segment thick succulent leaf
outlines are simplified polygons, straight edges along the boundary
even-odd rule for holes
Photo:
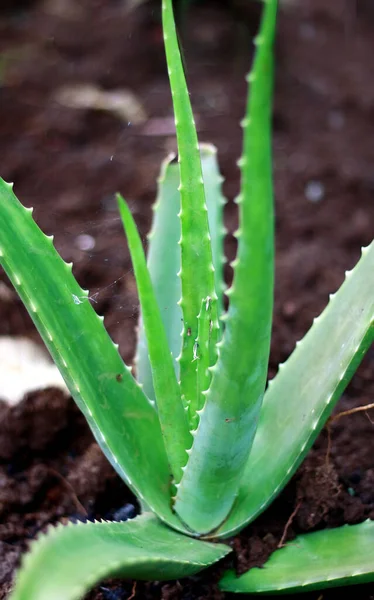
[[[284,547],[274,552],[263,568],[253,568],[239,578],[231,571],[225,574],[219,586],[225,591],[253,594],[266,593],[264,594],[300,592],[338,586],[374,582],[374,563],[373,558],[374,536],[374,521],[367,521],[358,525],[351,526],[347,525],[333,530],[325,530],[299,536]]]
[[[215,287],[218,298],[218,315],[221,316],[223,312],[223,295],[225,287],[223,273],[223,268],[225,261],[223,241],[226,234],[226,229],[223,222],[223,208],[227,201],[223,195],[222,190],[223,177],[220,173],[217,158],[217,150],[212,144],[200,144],[200,152],[205,193],[206,203],[208,211],[208,216],[209,228],[211,239],[212,254],[214,269]]]
[[[198,142],[189,96],[180,55],[173,15],[172,0],[162,0],[162,11],[164,38],[170,84],[174,108],[177,139],[178,143],[178,159],[180,170],[180,186],[181,208],[180,212],[181,232],[180,246],[181,250],[181,269],[180,273],[182,292],[180,303],[183,315],[183,340],[180,361],[180,375],[182,392],[187,405],[192,401],[196,406],[197,386],[197,373],[193,363],[195,340],[198,334],[198,316],[202,299],[208,297],[216,299],[214,272],[206,202]],[[218,328],[217,315],[212,318]]]
[[[280,366],[279,372],[270,384],[266,392],[257,433],[233,510],[217,534],[221,537],[231,535],[251,521],[268,506],[285,485],[300,464],[316,438],[374,339],[374,242],[367,248],[363,249],[361,258],[353,270],[346,274],[346,280],[336,294],[331,296],[329,304],[313,325],[302,341],[298,343],[294,351],[286,363]]]
[[[83,291],[74,278],[71,265],[67,265],[60,257],[54,247],[51,238],[46,237],[33,220],[29,210],[23,207],[12,192],[11,186],[0,180],[0,262],[24,303],[62,375],[73,397],[84,414],[99,444],[114,468],[139,497],[143,497],[149,506],[163,518],[176,527],[182,527],[171,510],[168,490],[170,483],[170,472],[159,422],[155,411],[124,363],[104,327],[102,320],[95,312],[90,303],[87,291]]]
[[[157,410],[165,443],[166,451],[175,482],[179,482],[182,474],[182,468],[187,462],[186,450],[191,447],[191,435],[189,431],[187,416],[181,398],[180,389],[176,376],[166,334],[148,270],[142,243],[130,210],[122,197],[118,194],[117,199],[122,222],[126,233],[135,275],[142,313],[142,317],[147,340],[157,406]]]
[[[80,600],[89,589],[104,578],[113,577],[132,578],[140,580],[163,580],[174,579],[192,575],[225,556],[231,549],[227,546],[208,543],[196,540],[175,532],[148,513],[131,521],[123,522],[100,522],[56,527],[32,544],[30,553],[25,556],[22,567],[16,579],[16,584],[9,600]]]
[[[172,353],[176,372],[179,380],[179,364],[177,358],[181,353],[182,311],[178,303],[181,297],[181,282],[178,273],[180,269],[180,247],[178,243],[181,235],[180,221],[178,215],[180,208],[180,194],[178,190],[180,181],[179,166],[172,154],[163,163],[159,180],[158,196],[154,208],[152,229],[149,236],[148,257],[147,263],[166,332],[170,349]],[[211,238],[215,279],[219,314],[222,312],[222,299],[224,286],[223,275],[224,256],[223,251],[223,238],[225,234],[223,223],[223,206],[225,202],[221,189],[222,181],[217,162],[217,155],[215,147],[209,144],[200,144],[200,152]],[[149,398],[155,399],[147,344],[143,326],[140,321],[136,359],[137,378]]]
[[[178,274],[180,267],[180,247],[178,243],[180,238],[180,222],[178,216],[180,209],[179,178],[179,166],[174,155],[170,155],[162,164],[160,176],[158,180],[158,195],[154,207],[152,228],[148,238],[148,252],[147,263],[157,301],[166,333],[169,347],[173,357],[174,367],[179,380],[179,365],[177,361],[181,348],[182,312],[178,303],[181,296],[181,286]],[[137,380],[142,384],[145,392],[150,399],[155,400],[151,367],[149,360],[148,347],[143,324],[140,319],[135,365]]]
[[[212,381],[200,419],[191,454],[178,491],[175,507],[182,520],[192,529],[201,533],[212,531],[223,522],[232,507],[255,434],[265,388],[270,342],[273,295],[273,203],[271,165],[271,117],[273,42],[276,18],[276,0],[265,3],[252,72],[249,78],[251,86],[244,128],[244,153],[241,161],[242,185],[238,201],[240,212],[240,228],[238,232],[238,255],[235,261],[234,282],[230,292],[230,307],[225,319],[224,339],[219,344],[219,359],[212,369]]]
[[[197,412],[203,408],[205,401],[205,394],[209,387],[211,377],[209,367],[214,361],[215,357],[211,358],[211,353],[216,348],[211,343],[211,337],[215,332],[213,331],[211,318],[212,310],[212,300],[209,298],[202,300],[200,312],[198,316],[198,335],[195,342],[194,351],[194,361],[196,361],[198,394],[197,395],[197,404],[195,407],[191,402],[189,407],[191,411],[191,419],[196,428],[199,416]]]

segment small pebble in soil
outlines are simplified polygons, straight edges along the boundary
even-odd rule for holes
[[[282,312],[283,316],[287,319],[292,318],[297,312],[297,307],[294,301],[288,301],[283,304],[282,308]]]
[[[92,250],[95,246],[96,243],[94,238],[90,235],[86,234],[82,234],[76,237],[75,243],[78,248],[83,251],[87,251]]]
[[[124,598],[125,598],[125,592],[126,592],[122,587],[120,588],[111,589],[101,586],[100,586],[99,590],[103,593],[103,597],[107,600],[120,600]]]
[[[344,127],[345,123],[345,117],[343,112],[335,109],[336,110],[331,110],[328,115],[328,124],[331,129],[338,131],[342,129]]]
[[[299,34],[301,39],[308,40],[312,40],[316,38],[317,32],[316,28],[311,23],[305,22],[300,25],[299,30]]]
[[[311,202],[315,203],[320,202],[324,198],[325,194],[325,190],[324,186],[320,181],[312,180],[306,184],[304,192],[307,199]]]
[[[131,519],[135,517],[137,513],[136,508],[133,504],[129,503],[128,503],[116,511],[114,512],[112,517],[113,521],[125,521],[129,519]]]
[[[362,474],[360,470],[355,470],[350,474],[348,478],[349,480],[352,484],[359,484],[362,478]]]

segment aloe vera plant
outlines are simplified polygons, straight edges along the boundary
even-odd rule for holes
[[[147,262],[131,212],[120,195],[117,203],[127,237],[139,293],[141,314],[136,361],[137,380],[126,366],[89,301],[88,292],[81,289],[67,264],[58,256],[51,239],[43,234],[6,182],[0,183],[0,262],[21,297],[108,460],[139,499],[143,514],[125,523],[100,522],[57,526],[36,540],[25,557],[11,596],[12,600],[78,600],[93,584],[108,576],[162,580],[188,576],[225,557],[232,549],[224,541],[258,516],[280,492],[308,452],[374,337],[374,244],[363,250],[361,259],[284,365],[266,389],[273,297],[273,212],[271,162],[272,49],[276,18],[276,0],[265,1],[252,71],[249,76],[250,91],[245,120],[239,208],[238,250],[226,313],[223,301],[223,200],[214,147],[199,147],[176,36],[171,0],[163,0],[163,29],[178,141],[178,162],[170,158],[163,164]],[[255,593],[318,588],[374,580],[373,557],[374,523],[367,523],[304,535],[276,552],[263,569],[253,569],[239,578],[227,571],[220,584],[223,590]]]

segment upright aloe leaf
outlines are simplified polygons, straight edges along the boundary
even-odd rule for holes
[[[122,198],[118,196],[118,204],[121,217],[126,234],[133,264],[142,313],[142,318],[147,339],[159,420],[172,473],[175,481],[179,483],[182,473],[182,468],[187,462],[186,450],[191,447],[191,436],[188,426],[187,416],[182,403],[179,385],[177,381],[172,358],[169,348],[166,334],[148,270],[141,240],[129,208]]]
[[[152,229],[148,238],[148,268],[151,278],[155,295],[166,333],[169,347],[173,357],[175,371],[179,380],[179,366],[176,359],[180,354],[181,346],[182,312],[178,303],[181,296],[181,287],[178,275],[180,268],[180,247],[178,243],[180,238],[180,222],[178,216],[180,210],[179,179],[179,167],[173,154],[162,163],[160,176],[158,180],[158,194],[154,209]],[[143,324],[140,320],[136,358],[136,371],[137,379],[143,386],[145,392],[150,399],[155,400],[152,375],[149,359],[147,340],[145,334]]]
[[[234,263],[234,282],[230,292],[230,307],[226,317],[223,341],[219,343],[220,355],[217,363],[212,368],[213,378],[200,419],[190,458],[178,491],[175,507],[182,520],[195,531],[207,533],[219,526],[228,514],[235,498],[255,434],[265,386],[270,343],[273,295],[273,208],[271,166],[271,110],[273,58],[272,49],[276,18],[276,0],[265,3],[260,32],[256,40],[256,52],[253,69],[249,77],[251,87],[244,127],[244,153],[241,161],[242,185],[238,201],[240,213],[240,227],[238,233],[238,256]]]
[[[336,529],[320,531],[300,536],[272,554],[268,562],[261,568],[253,568],[237,579],[234,572],[227,572],[219,585],[224,591],[251,594],[264,594],[301,592],[325,588],[369,582],[373,582],[374,572],[373,556],[374,536],[374,522],[367,521],[358,525],[340,527]]]
[[[198,317],[198,335],[195,341],[194,350],[194,356],[193,360],[196,361],[197,377],[197,402],[196,411],[200,411],[203,407],[205,402],[205,395],[210,383],[211,379],[209,368],[210,364],[215,360],[216,356],[211,357],[211,352],[215,350],[211,348],[210,338],[212,330],[212,324],[211,313],[212,309],[211,300],[209,297],[202,300],[200,311]],[[199,412],[195,412],[195,421],[191,421],[195,428],[198,424]]]
[[[72,273],[72,266],[67,264],[60,258],[53,245],[51,238],[46,237],[33,220],[29,210],[24,208],[13,194],[11,186],[0,180],[0,262],[22,299],[63,377],[73,397],[84,414],[101,448],[115,469],[140,498],[144,499],[151,508],[165,520],[177,528],[184,529],[170,509],[170,501],[166,492],[170,483],[170,471],[157,414],[124,363],[104,327],[102,320],[95,312],[90,304],[87,291],[81,290]]]
[[[232,535],[262,512],[282,489],[301,463],[357,368],[367,350],[374,341],[374,242],[369,247],[363,250],[361,259],[352,271],[346,274],[346,280],[336,294],[331,296],[328,305],[296,348],[286,363],[281,365],[278,373],[267,388],[255,440],[245,470],[238,496],[235,503],[235,508],[218,532],[220,537]],[[276,460],[268,460],[272,451]]]
[[[180,360],[181,385],[186,404],[190,407],[190,421],[194,419],[197,403],[197,371],[193,367],[195,341],[198,333],[198,316],[202,299],[209,296],[212,300],[212,307],[215,337],[217,338],[219,327],[217,319],[217,295],[215,289],[214,272],[207,211],[198,142],[191,106],[179,50],[173,15],[172,0],[163,0],[162,4],[163,26],[165,46],[170,84],[174,108],[178,148],[178,159],[180,170],[180,186],[181,208],[180,212],[181,230],[181,270],[180,275],[181,279],[182,295],[180,303],[183,315],[183,342]]]
[[[32,544],[30,553],[25,556],[23,567],[19,574],[10,600],[81,600],[87,591],[104,578],[112,577],[133,578],[139,580],[164,580],[180,578],[194,574],[225,556],[231,549],[227,546],[201,542],[175,532],[164,525],[152,515],[147,514],[127,522],[100,522],[63,526],[52,529]]]
[[[223,243],[226,230],[223,221],[223,208],[226,202],[222,192],[222,186],[223,178],[220,173],[217,158],[217,150],[212,144],[201,144],[200,149],[201,161],[205,192],[206,203],[208,211],[209,230],[211,238],[212,256],[214,268],[215,289],[218,297],[218,315],[222,317],[223,311],[223,297],[224,287],[223,268],[225,260]]]
[[[153,226],[149,235],[148,268],[166,332],[170,349],[172,353],[176,372],[179,380],[179,364],[176,359],[181,353],[182,311],[178,303],[181,297],[181,283],[178,274],[180,270],[180,247],[178,243],[181,235],[181,229],[178,214],[180,210],[180,194],[178,190],[180,180],[178,164],[171,154],[163,164],[158,182],[159,187],[157,200],[154,206]],[[209,144],[200,144],[200,153],[208,213],[209,227],[211,234],[215,282],[218,299],[218,311],[222,314],[224,284],[223,277],[223,266],[224,262],[223,241],[225,230],[223,223],[223,206],[225,202],[221,189],[222,181],[217,162],[217,155],[215,147]],[[136,360],[137,378],[149,398],[155,399],[146,338],[142,323],[140,323]]]

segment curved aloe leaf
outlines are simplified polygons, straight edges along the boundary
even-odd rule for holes
[[[175,532],[165,526],[153,516],[147,514],[127,522],[100,522],[63,526],[52,529],[32,544],[30,553],[26,554],[10,600],[80,600],[89,589],[102,579],[110,577],[134,578],[140,580],[168,580],[192,575],[225,556],[231,549],[227,546],[201,542]]]
[[[183,315],[183,341],[180,359],[180,373],[182,393],[188,406],[191,401],[195,408],[197,401],[197,371],[193,367],[195,341],[198,334],[198,316],[202,299],[208,297],[216,300],[214,272],[206,202],[198,142],[189,96],[180,55],[173,15],[172,0],[162,0],[162,13],[165,48],[175,116],[176,131],[178,144],[178,159],[180,170],[180,186],[181,208],[180,212],[181,232],[180,246],[181,250],[181,269],[180,273],[182,292],[180,303]],[[214,327],[219,328],[217,314],[213,316]]]
[[[219,344],[219,359],[212,368],[212,381],[200,419],[191,454],[177,493],[175,508],[182,520],[195,531],[206,534],[220,525],[232,507],[255,434],[265,388],[270,342],[273,296],[273,207],[271,165],[271,112],[273,55],[272,50],[276,18],[277,0],[266,1],[259,34],[253,69],[250,75],[251,88],[244,127],[244,153],[241,161],[242,185],[238,200],[240,212],[240,229],[237,233],[238,241],[238,256],[234,263],[234,282],[230,292],[230,307],[225,319],[224,339]]]
[[[142,317],[147,338],[153,381],[157,404],[157,410],[170,466],[175,481],[179,483],[182,473],[181,468],[187,463],[187,455],[186,451],[191,445],[191,435],[189,431],[187,416],[181,400],[180,389],[176,376],[165,330],[158,307],[149,273],[141,240],[129,208],[119,194],[117,200],[122,221],[126,234],[135,274],[142,313]]]
[[[179,364],[176,360],[181,353],[182,311],[178,303],[181,297],[181,282],[178,273],[180,269],[180,247],[178,243],[181,235],[180,221],[178,215],[180,208],[180,194],[178,190],[180,180],[178,163],[171,154],[163,163],[158,184],[158,195],[154,210],[152,230],[149,235],[148,268],[166,332],[170,349],[173,356],[175,369],[179,380]],[[215,282],[218,299],[218,310],[221,315],[224,285],[223,274],[224,255],[223,250],[223,238],[226,232],[223,223],[223,206],[225,202],[221,189],[222,181],[217,162],[217,153],[215,147],[210,144],[200,144],[200,153],[212,247]],[[155,399],[147,344],[143,326],[140,321],[136,359],[137,378],[149,398]]]
[[[73,397],[84,414],[101,448],[118,473],[134,491],[141,498],[161,517],[177,528],[183,528],[171,510],[167,491],[170,484],[170,472],[159,422],[155,411],[124,363],[104,327],[101,317],[96,314],[89,301],[88,293],[80,288],[72,273],[72,266],[65,263],[54,248],[51,238],[46,237],[33,220],[29,210],[20,204],[13,192],[11,186],[0,180],[0,262],[24,303],[62,375]]]
[[[218,532],[219,537],[231,535],[251,521],[267,507],[286,484],[304,458],[374,339],[374,242],[363,250],[361,258],[353,270],[346,274],[346,280],[336,294],[331,296],[329,304],[313,325],[302,341],[298,343],[294,351],[286,363],[280,366],[278,374],[270,384],[266,392],[257,432],[233,511]]]
[[[345,585],[374,582],[373,548],[374,544],[374,522],[367,521],[358,525],[351,526],[347,525],[336,529],[320,531],[300,536],[272,554],[268,562],[261,568],[253,568],[238,579],[232,571],[225,574],[220,584],[221,589],[225,591],[253,594],[265,593],[265,594],[298,592]]]

